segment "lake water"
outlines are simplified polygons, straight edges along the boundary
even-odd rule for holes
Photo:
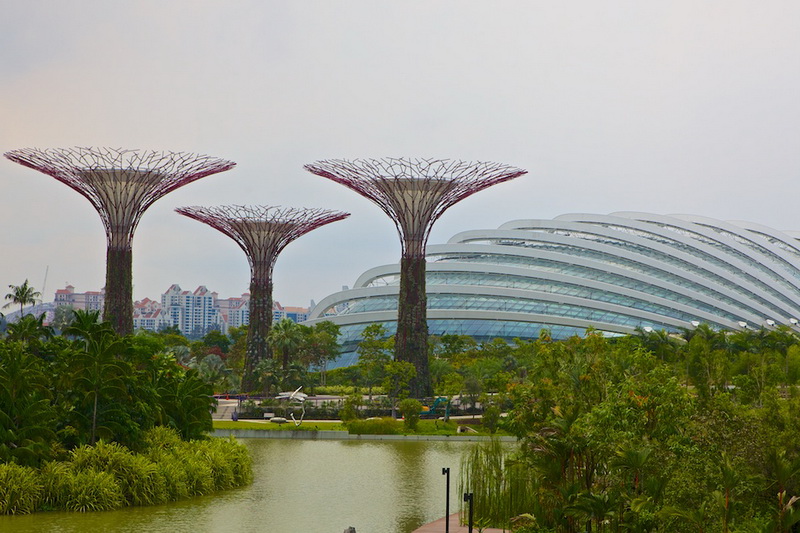
[[[75,533],[98,532],[192,532],[339,533],[353,525],[358,533],[409,533],[423,524],[445,516],[445,480],[441,467],[451,467],[451,512],[457,512],[461,495],[457,493],[460,458],[475,443],[463,442],[310,441],[302,440],[243,439],[253,455],[255,480],[252,486],[161,506],[131,508],[103,513],[44,513],[15,517],[0,517],[0,532],[26,533],[31,532]]]

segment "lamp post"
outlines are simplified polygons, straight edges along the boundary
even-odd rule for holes
[[[468,533],[472,533],[473,529],[473,499],[474,493],[464,493],[463,498],[463,502],[468,502],[469,506],[468,515]]]
[[[450,490],[450,467],[442,467],[442,474],[446,476],[446,502],[445,529],[445,533],[449,533],[449,522],[450,510],[449,506]]]

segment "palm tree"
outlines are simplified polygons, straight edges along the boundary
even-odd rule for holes
[[[647,447],[637,447],[634,445],[628,445],[617,451],[617,456],[612,460],[611,465],[632,476],[633,490],[636,496],[641,494],[642,479],[643,473],[651,454],[652,449]]]
[[[7,308],[15,304],[20,304],[20,318],[23,314],[23,309],[25,305],[30,304],[32,305],[36,303],[38,298],[41,297],[41,293],[37,291],[31,286],[29,284],[27,278],[21,286],[8,285],[12,292],[6,294],[4,298],[12,301],[3,306],[3,308]]]
[[[268,335],[268,342],[275,350],[281,353],[282,359],[282,367],[284,371],[288,370],[291,353],[299,347],[303,338],[303,332],[299,325],[290,319],[285,318],[272,327]]]
[[[25,343],[30,344],[42,339],[50,339],[53,335],[53,329],[44,325],[45,314],[44,313],[37,317],[30,314],[20,318],[17,322],[8,325],[7,330],[8,339]]]
[[[75,337],[77,350],[70,360],[72,368],[72,387],[84,396],[84,411],[90,419],[90,444],[95,444],[99,431],[113,435],[115,422],[111,421],[119,410],[117,406],[119,402],[128,400],[124,377],[132,372],[131,366],[119,357],[127,347],[124,340],[117,335],[108,322],[97,323],[99,312],[87,312],[77,311],[72,325],[63,333]],[[105,423],[103,418],[109,418]]]
[[[56,423],[55,409],[51,405],[48,379],[43,360],[26,350],[25,345],[19,342],[0,343],[0,462],[15,462],[25,465],[33,465],[44,459],[50,458],[53,449],[52,444],[56,439],[55,429]]]

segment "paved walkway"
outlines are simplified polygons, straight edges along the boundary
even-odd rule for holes
[[[449,519],[449,533],[467,533],[469,528],[465,525],[459,525],[459,513],[454,513],[447,518],[443,518],[425,525],[415,530],[413,533],[444,533],[446,521]],[[491,528],[484,528],[482,533],[502,533],[506,530]],[[478,533],[478,528],[473,525],[473,532]]]

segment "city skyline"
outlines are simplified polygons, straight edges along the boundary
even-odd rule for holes
[[[447,212],[433,230],[430,242],[440,244],[458,231],[499,226],[510,218],[551,218],[564,213],[634,211],[750,220],[783,230],[800,230],[793,199],[800,193],[800,109],[797,105],[800,5],[784,1],[765,4],[674,2],[662,5],[504,3],[502,7],[480,2],[303,4],[210,1],[118,4],[90,1],[74,6],[13,0],[3,7],[0,97],[0,151],[34,147],[106,146],[195,152],[235,160],[236,169],[194,183],[156,202],[142,218],[133,246],[134,300],[160,293],[164,279],[181,279],[186,286],[211,285],[221,294],[237,294],[248,284],[249,266],[229,240],[172,212],[180,205],[262,204],[342,210],[353,214],[349,219],[314,232],[289,245],[275,266],[275,300],[306,304],[353,285],[359,274],[372,265],[395,262],[401,253],[394,226],[377,208],[340,187],[303,170],[303,165],[325,158],[378,157],[433,157],[502,162],[529,170],[529,175],[471,197]],[[104,234],[101,222],[84,198],[47,177],[3,159],[0,163],[0,285],[20,284],[27,278],[37,290],[50,292],[67,281],[88,290],[104,285]]]
[[[157,331],[167,327],[177,327],[184,333],[196,335],[199,330],[219,329],[225,334],[230,328],[249,324],[249,309],[250,293],[246,291],[234,296],[222,297],[217,292],[202,284],[193,290],[184,290],[178,283],[173,283],[157,297],[146,296],[133,302],[133,314],[134,330],[145,329]],[[96,290],[76,291],[76,287],[68,283],[54,291],[52,300],[45,294],[36,299],[36,303],[24,307],[22,314],[45,315],[44,323],[50,323],[56,318],[55,309],[64,306],[83,311],[102,311],[105,299],[105,289]],[[272,319],[275,323],[287,317],[295,322],[305,321],[313,305],[285,305],[275,299],[272,308]],[[12,322],[19,320],[20,310],[11,310],[1,316],[6,320]]]

